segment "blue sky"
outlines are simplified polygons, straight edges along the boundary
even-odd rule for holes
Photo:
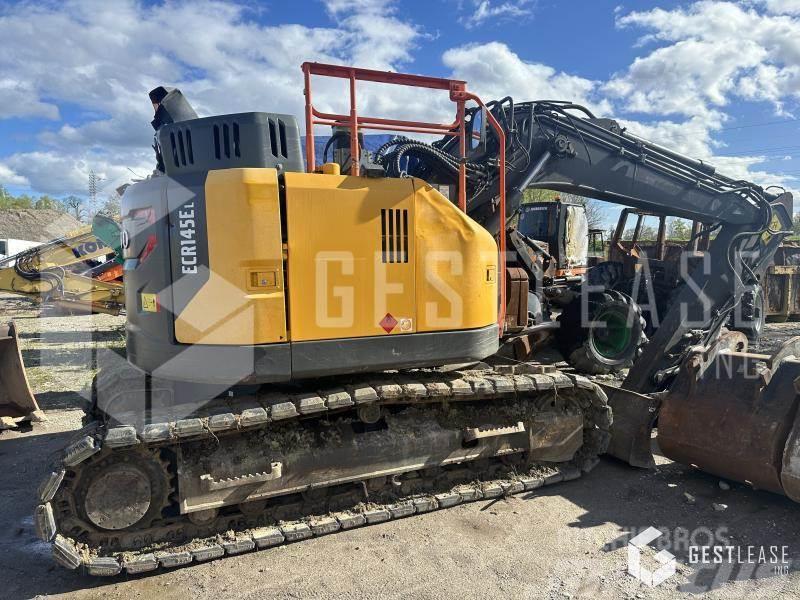
[[[305,59],[466,79],[485,99],[510,94],[521,101],[551,97],[587,103],[596,113],[620,119],[631,130],[692,155],[710,160],[729,175],[795,188],[800,171],[798,103],[800,96],[800,0],[767,0],[678,2],[658,1],[450,0],[332,0],[301,2],[155,2],[76,0],[60,3],[0,2],[0,182],[13,190],[57,195],[85,194],[89,169],[101,174],[105,193],[137,174],[144,175],[152,168],[147,90],[159,84],[180,86],[202,114],[271,109],[301,115],[303,97],[299,65]],[[366,89],[360,102],[371,115],[447,120],[450,108],[445,98],[405,91],[384,95]],[[317,98],[322,105],[339,109],[343,96],[339,88],[320,85]]]

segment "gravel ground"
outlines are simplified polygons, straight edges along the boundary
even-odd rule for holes
[[[0,296],[0,312],[16,320],[32,386],[49,420],[28,432],[3,432],[0,439],[0,549],[0,597],[15,598],[46,596],[77,598],[212,598],[315,597],[479,598],[494,597],[541,598],[800,598],[800,531],[797,526],[798,506],[781,497],[734,484],[723,490],[718,479],[659,457],[656,471],[640,471],[606,457],[590,475],[537,493],[473,504],[220,561],[144,576],[97,580],[53,566],[48,546],[35,539],[31,517],[36,489],[47,470],[49,459],[63,446],[81,422],[83,398],[79,392],[91,381],[91,345],[122,346],[122,318],[103,316],[33,318],[38,314],[23,300]],[[665,530],[669,549],[678,559],[678,574],[651,589],[627,574],[627,539],[650,526]],[[719,546],[784,546],[797,567],[776,575],[770,566],[689,565],[688,541],[707,546],[710,534]],[[758,351],[767,351],[800,330],[797,323],[771,325]],[[658,567],[647,551],[642,564]],[[713,503],[728,505],[726,510],[715,510]]]

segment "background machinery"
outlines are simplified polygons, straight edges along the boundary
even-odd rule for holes
[[[777,322],[784,322],[788,320],[796,320],[800,315],[800,261],[800,246],[795,240],[781,245],[768,268],[762,286],[764,293],[764,314],[766,319]]]
[[[119,314],[124,307],[124,288],[121,280],[122,272],[119,224],[112,219],[97,214],[93,220],[92,227],[73,236],[55,239],[0,261],[0,291],[20,295],[41,304],[46,304],[70,313],[98,313]],[[28,383],[19,347],[14,324],[9,322],[0,324],[0,430],[15,427],[22,422],[42,420],[43,416]]]
[[[563,201],[557,198],[552,201],[529,202],[519,205],[518,220],[513,229],[517,235],[522,235],[540,245],[542,255],[548,262],[545,274],[552,278],[580,276],[584,274],[588,266],[589,242],[589,230],[585,207],[580,203]]]
[[[755,386],[737,408],[745,418],[766,393],[781,397],[780,427],[770,436],[770,449],[786,446],[789,458],[770,453],[771,488],[798,498],[791,483],[798,473],[795,392],[777,384],[796,371],[795,358],[749,356],[741,334],[722,335],[722,326],[788,229],[791,197],[719,175],[713,167],[627,134],[616,123],[569,103],[499,101],[485,104],[458,81],[306,63],[306,157],[292,116],[255,112],[198,118],[178,90],[153,89],[158,175],[129,187],[123,198],[128,364],[112,354],[95,379],[94,423],[82,430],[43,485],[35,523],[60,564],[99,575],[140,572],[219,557],[571,479],[591,469],[608,446],[611,415],[603,390],[583,376],[536,361],[505,360],[507,348],[528,335],[531,359],[542,349],[541,331],[578,345],[590,340],[594,360],[612,367],[627,359],[634,363],[621,390],[612,390],[615,454],[639,465],[648,461],[651,425],[657,415],[691,419],[695,407],[670,400],[690,379],[704,381],[715,361],[730,360],[736,366],[719,374],[731,394],[751,363],[760,368],[766,388]],[[575,288],[554,295],[541,271],[541,247],[509,226],[526,188],[532,186],[604,199],[649,211],[668,205],[672,214],[714,224],[707,262],[692,273],[692,278],[647,345],[636,334],[643,326],[637,303],[621,292]],[[456,121],[443,125],[366,117],[357,112],[354,89],[360,80],[446,90],[456,107]],[[313,75],[350,81],[350,115],[324,113],[314,107],[311,85]],[[349,128],[349,152],[338,152],[351,174],[334,162],[315,167],[313,129],[318,124]],[[442,134],[434,144],[398,137],[371,155],[361,153],[358,133],[367,128]],[[694,400],[713,429],[714,398]],[[705,448],[697,463],[714,472],[717,448]],[[671,453],[686,461],[693,450],[676,440]],[[431,184],[455,188],[453,202]],[[529,289],[542,311],[529,311]]]
[[[0,291],[22,295],[40,303],[49,303],[63,310],[74,312],[118,314],[124,307],[124,292],[122,284],[120,225],[112,219],[99,215],[95,215],[91,228],[69,237],[55,239],[0,261]]]
[[[687,259],[687,264],[701,260],[710,240],[701,234],[704,226],[697,222],[692,223],[690,239],[669,239],[666,234],[668,214],[648,214],[636,209],[625,208],[621,213],[606,253],[600,256],[589,276],[589,283],[619,289],[639,299],[640,304],[653,304],[645,292],[641,297],[632,288],[634,282],[652,281],[655,303],[659,315],[664,315],[678,285],[682,284],[681,261]],[[734,312],[728,324],[730,328],[745,333],[751,342],[758,341],[766,321],[780,322],[796,318],[800,311],[798,300],[799,250],[796,242],[786,241],[781,244],[764,272],[759,274],[759,285],[745,292],[739,307]],[[656,220],[656,228],[643,227],[645,219]],[[646,261],[646,277],[637,276],[637,272],[644,267]],[[655,236],[646,237],[645,231],[657,231]],[[649,310],[645,308],[644,313],[650,326]],[[630,229],[630,221],[635,221]]]

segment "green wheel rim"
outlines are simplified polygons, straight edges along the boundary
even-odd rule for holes
[[[601,312],[593,319],[601,324],[605,322],[605,326],[599,325],[592,330],[592,341],[595,351],[602,357],[606,359],[614,359],[625,353],[629,347],[632,336],[632,324],[629,324],[627,315],[613,308],[601,309]]]

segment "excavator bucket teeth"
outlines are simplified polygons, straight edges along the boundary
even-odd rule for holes
[[[11,322],[0,326],[0,430],[16,427],[19,423],[27,421],[37,422],[45,419],[39,407],[29,385],[17,340],[15,325]]]
[[[643,395],[626,389],[600,384],[606,391],[612,411],[613,419],[611,430],[611,439],[607,453],[636,467],[647,468],[653,468],[655,464],[651,449],[651,433],[658,410],[660,402],[658,398]]]
[[[658,442],[665,456],[681,463],[695,465],[702,470],[724,478],[749,484],[755,488],[784,494],[800,502],[800,421],[798,417],[800,372],[800,337],[786,343],[774,356],[769,356],[724,350],[713,355],[698,354],[689,358],[670,392],[664,399],[659,415]]]

